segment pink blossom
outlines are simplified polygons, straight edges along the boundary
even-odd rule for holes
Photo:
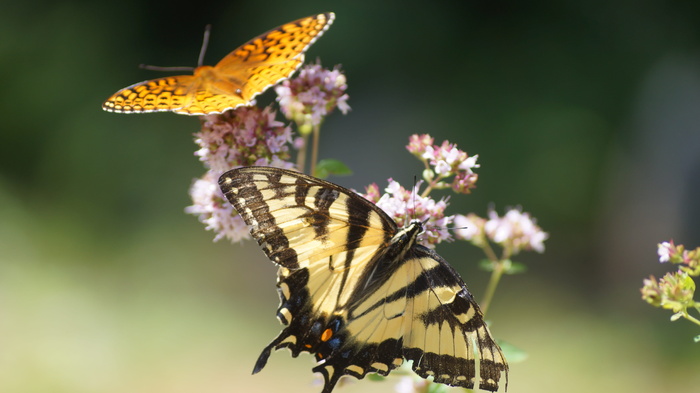
[[[478,246],[484,245],[485,241],[484,226],[486,222],[486,219],[480,217],[473,213],[466,215],[457,214],[454,218],[454,223],[455,229],[453,230],[457,239],[465,240],[469,241]]]
[[[269,107],[262,109],[253,106],[239,108],[222,114],[203,116],[201,131],[195,134],[195,142],[201,147],[195,153],[209,170],[202,178],[194,181],[190,189],[190,193],[193,204],[185,209],[187,213],[195,215],[206,225],[206,229],[216,232],[215,241],[225,237],[234,242],[250,238],[247,227],[229,202],[225,200],[218,187],[218,178],[223,172],[236,167],[252,165],[272,166],[290,169],[295,165],[290,161],[291,129],[275,119],[276,112]]]
[[[239,107],[238,109],[220,114],[203,116],[202,128],[195,136],[195,141],[201,148],[194,154],[199,157],[206,167],[222,173],[234,167],[251,165],[261,158],[265,158],[270,161],[286,161],[290,159],[291,129],[275,119],[275,112],[270,106],[263,109],[256,107]],[[278,166],[285,167],[290,167],[291,163]]]
[[[193,201],[192,205],[185,208],[185,212],[189,214],[197,215],[200,222],[206,225],[205,229],[216,232],[214,242],[226,237],[233,242],[245,240],[250,238],[249,228],[221,192],[218,184],[219,172],[215,172],[210,170],[200,179],[195,180],[190,189],[190,194]]]
[[[499,217],[497,213],[493,210],[489,211],[489,219],[484,225],[484,232],[491,241],[511,250],[513,256],[522,250],[534,250],[541,253],[544,252],[544,241],[550,236],[535,224],[535,220],[531,218],[529,214],[521,212],[522,211],[518,208],[508,210],[503,217]]]
[[[419,157],[423,157],[424,152],[425,153],[426,149],[430,147],[432,150],[432,145],[434,141],[434,138],[427,134],[417,135],[419,134],[414,134],[409,137],[409,143],[406,148],[410,153]]]
[[[332,70],[325,69],[319,64],[305,65],[297,77],[284,81],[275,88],[282,113],[289,119],[297,123],[301,131],[310,130],[310,127],[320,125],[322,120],[336,107],[345,115],[351,108],[347,103],[348,96],[345,92],[347,85],[346,77],[337,67]]]
[[[480,166],[476,162],[478,155],[470,156],[465,152],[457,148],[457,145],[444,141],[439,145],[433,144],[434,140],[429,134],[414,134],[409,137],[409,143],[405,148],[425,163],[426,169],[423,173],[423,178],[430,183],[430,187],[439,188],[451,188],[458,193],[470,193],[471,189],[475,188],[478,177],[472,170]],[[447,179],[454,176],[450,183]]]
[[[425,231],[419,238],[420,243],[431,248],[443,241],[453,241],[452,237],[447,228],[452,222],[453,216],[445,216],[445,210],[448,204],[446,198],[437,201],[429,197],[423,197],[419,195],[418,190],[422,182],[418,183],[412,192],[404,188],[396,181],[389,179],[383,195],[377,199],[378,187],[374,184],[367,187],[367,194],[362,195],[367,199],[374,202],[394,220],[400,228],[407,225],[411,220],[419,220],[425,222]]]

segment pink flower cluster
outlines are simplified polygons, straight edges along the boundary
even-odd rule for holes
[[[480,167],[476,162],[478,155],[470,156],[465,152],[458,149],[456,144],[452,144],[445,140],[441,145],[434,145],[434,138],[427,134],[420,135],[414,134],[409,139],[409,143],[405,148],[412,154],[424,162],[426,169],[423,176],[426,181],[434,183],[433,187],[438,188],[446,188],[451,187],[456,193],[470,193],[475,186],[478,176],[472,169]],[[451,176],[454,176],[450,183],[443,181]]]
[[[288,161],[290,157],[291,129],[275,119],[276,113],[270,106],[263,109],[253,106],[251,107],[241,107],[233,111],[227,111],[222,114],[203,116],[202,128],[200,132],[195,134],[195,142],[201,147],[195,153],[206,166],[212,170],[222,173],[227,170],[240,166],[257,165],[265,165],[286,168],[293,168],[294,164]]]
[[[454,218],[454,223],[459,229],[454,230],[456,238],[467,240],[480,247],[484,246],[488,240],[501,246],[508,251],[508,255],[515,255],[524,250],[533,250],[540,253],[544,252],[544,241],[550,236],[540,228],[528,213],[523,213],[518,207],[507,211],[502,218],[493,210],[488,211],[489,220],[470,214],[466,216],[458,215]]]
[[[436,201],[429,197],[423,197],[419,195],[418,191],[422,182],[417,183],[413,191],[407,190],[394,180],[389,179],[383,195],[380,196],[379,187],[374,183],[367,187],[364,197],[377,205],[395,221],[399,227],[403,227],[413,220],[419,220],[425,222],[425,231],[419,238],[419,242],[427,247],[433,248],[442,241],[453,241],[452,237],[447,228],[452,222],[453,216],[446,216],[444,212],[448,204],[446,198]]]
[[[351,109],[347,102],[349,96],[344,92],[347,88],[346,77],[337,67],[332,70],[325,69],[319,64],[303,66],[298,76],[290,80],[286,80],[275,88],[282,113],[289,119],[298,124],[300,133],[307,134],[311,132],[312,127],[320,125],[323,119],[337,107],[344,115]]]
[[[213,171],[208,171],[203,177],[194,181],[189,191],[193,204],[185,208],[186,213],[198,216],[199,221],[205,224],[205,229],[215,232],[214,242],[226,237],[233,242],[246,240],[251,238],[248,227],[229,202],[225,198],[220,191],[218,183],[218,175]]]
[[[218,185],[218,179],[221,174],[229,169],[241,166],[256,165],[272,166],[284,168],[293,168],[294,164],[290,160],[291,129],[275,119],[275,111],[268,107],[261,109],[254,106],[241,108],[218,115],[202,116],[202,130],[195,134],[195,142],[201,147],[195,153],[209,170],[203,177],[194,181],[189,191],[193,204],[185,209],[186,213],[195,215],[206,225],[206,229],[216,232],[214,240],[219,240],[225,237],[234,242],[250,238],[249,229],[221,192]]]

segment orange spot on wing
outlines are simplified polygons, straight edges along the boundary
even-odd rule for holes
[[[333,335],[333,331],[331,329],[327,329],[322,333],[321,337],[321,341],[325,342],[329,340],[332,336]]]

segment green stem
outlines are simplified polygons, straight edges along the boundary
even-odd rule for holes
[[[502,261],[496,261],[495,265],[490,279],[482,302],[481,303],[481,310],[483,315],[487,315],[486,314],[489,308],[491,302],[494,296],[496,288],[504,272],[504,265]]]
[[[303,141],[303,145],[299,150],[297,154],[297,167],[300,172],[304,173],[305,164],[307,147],[308,143],[308,135],[302,135]]]
[[[490,261],[494,264],[494,268],[482,302],[481,303],[481,309],[484,316],[488,310],[495,293],[495,291],[502,276],[506,269],[505,262],[510,258],[510,252],[504,251],[504,255],[499,259],[489,243],[486,240],[482,249]]]
[[[313,144],[311,153],[310,174],[311,176],[315,176],[315,168],[317,163],[318,151],[320,135],[320,125],[316,125],[313,129]]]
[[[421,195],[422,199],[423,198],[427,197],[437,183],[445,178],[444,176],[438,176],[438,177],[432,180],[428,185]]]
[[[696,318],[687,313],[687,311],[683,314],[684,318],[685,318],[694,323],[698,325],[700,325],[700,320],[699,320]]]

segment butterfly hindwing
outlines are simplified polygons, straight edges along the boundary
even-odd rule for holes
[[[253,372],[263,369],[272,349],[289,348],[294,358],[304,351],[313,354],[319,363],[313,370],[322,374],[325,381],[323,393],[330,393],[343,374],[361,378],[371,371],[385,376],[408,358],[418,375],[449,385],[474,388],[478,369],[480,388],[495,391],[503,372],[507,374],[508,366],[499,347],[491,338],[478,306],[455,270],[435,252],[414,243],[422,230],[421,222],[415,222],[400,231],[386,213],[354,192],[329,182],[287,170],[263,167],[237,168],[224,174],[219,181],[224,194],[251,228],[251,233],[271,260],[279,265],[277,286],[281,301],[277,315],[286,328],[263,350]]]
[[[508,367],[500,348],[491,337],[479,308],[460,276],[444,259],[431,249],[416,244],[412,255],[403,263],[415,265],[411,270],[416,273],[406,291],[406,296],[410,299],[408,320],[411,325],[404,337],[404,357],[413,361],[413,369],[422,377],[432,376],[436,382],[473,389],[476,366],[475,351],[479,354],[479,388],[492,391],[497,390],[502,371],[507,373]]]

